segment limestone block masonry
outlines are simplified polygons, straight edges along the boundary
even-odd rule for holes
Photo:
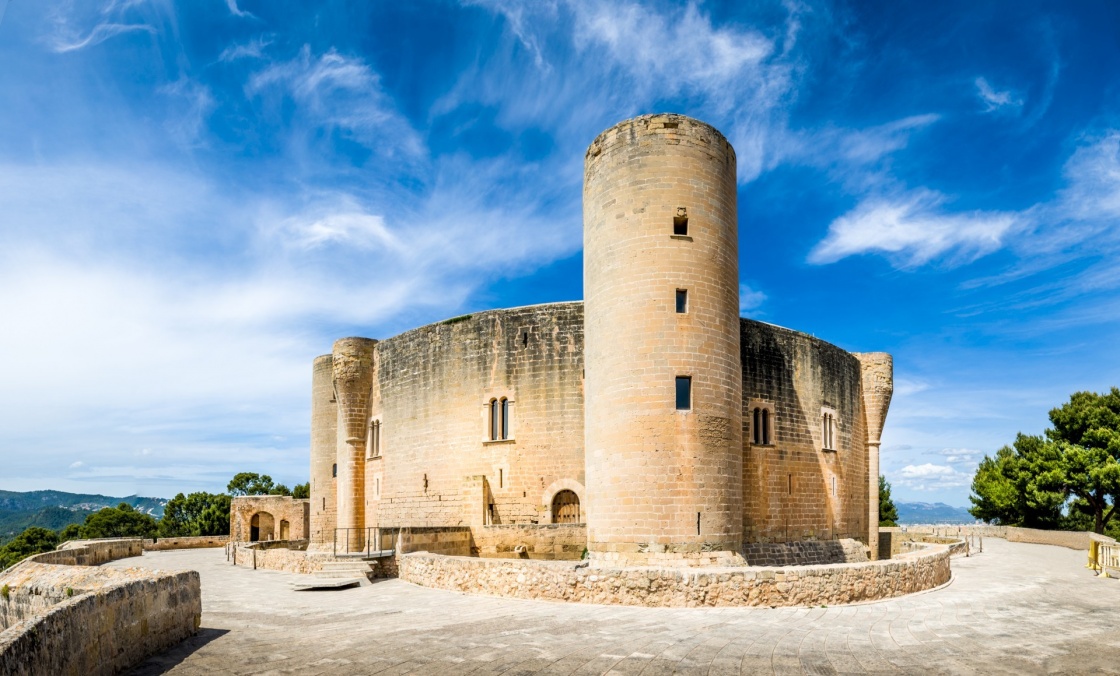
[[[424,553],[407,554],[398,561],[400,578],[423,586],[496,596],[588,603],[672,607],[727,606],[806,606],[835,605],[878,600],[935,588],[951,580],[949,546],[933,544],[890,561],[776,568],[754,567],[671,568],[587,566],[558,561],[533,561],[453,557]]]
[[[585,418],[589,550],[593,559],[623,563],[660,562],[742,563],[742,379],[739,355],[739,296],[736,163],[734,149],[720,133],[707,124],[679,115],[647,115],[623,122],[598,135],[586,153],[584,192],[584,259],[586,395]]]
[[[142,555],[140,538],[67,543],[63,549],[31,557],[0,574],[0,669],[5,676],[36,676],[42,674],[117,674],[193,635],[201,624],[201,598],[199,573],[192,571],[159,571],[141,568],[109,569],[97,565],[122,557]]]
[[[336,541],[353,550],[385,550],[386,537],[423,530],[428,545],[483,558],[577,559],[586,553],[595,567],[698,567],[859,562],[876,556],[878,447],[893,388],[891,356],[873,352],[855,354],[810,335],[739,316],[739,226],[735,151],[721,133],[703,122],[675,114],[656,114],[623,121],[594,138],[586,151],[583,193],[585,300],[473,312],[384,338],[343,338],[312,364],[309,556],[333,552]],[[289,555],[276,555],[277,565],[290,567]]]

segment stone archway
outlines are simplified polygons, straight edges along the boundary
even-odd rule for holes
[[[551,509],[551,522],[555,524],[572,523],[581,523],[580,502],[577,494],[573,491],[565,489],[557,492],[553,499]]]
[[[254,542],[274,539],[274,518],[270,513],[262,511],[254,514],[251,519],[250,524],[250,541]]]
[[[279,526],[279,539],[287,541],[290,537],[290,523],[286,520],[281,520]]]
[[[568,491],[574,495],[578,511],[578,521],[569,523],[585,523],[587,518],[586,511],[585,491],[584,486],[574,479],[559,479],[548,486],[544,491],[541,497],[541,503],[543,519],[542,523],[559,523],[554,520],[553,505],[555,499],[562,491]],[[565,500],[571,502],[571,498],[566,496]]]

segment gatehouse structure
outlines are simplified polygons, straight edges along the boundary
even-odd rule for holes
[[[883,353],[851,353],[806,334],[739,316],[739,242],[735,151],[719,131],[698,120],[671,113],[629,119],[600,134],[586,151],[584,187],[584,301],[479,312],[424,326],[384,340],[343,338],[313,364],[311,452],[310,551],[336,549],[341,540],[355,552],[366,548],[374,529],[470,528],[473,554],[578,559],[586,552],[593,565],[686,567],[837,562],[875,558],[877,552],[878,446],[892,391],[892,357]],[[547,551],[533,544],[539,538],[561,543]]]

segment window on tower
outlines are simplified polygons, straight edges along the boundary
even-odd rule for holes
[[[678,207],[673,222],[673,234],[680,236],[688,236],[688,216],[686,207]]]
[[[688,293],[687,289],[677,289],[675,295],[675,301],[676,313],[687,313],[688,309]]]
[[[691,376],[678,376],[676,379],[676,410],[691,410]]]

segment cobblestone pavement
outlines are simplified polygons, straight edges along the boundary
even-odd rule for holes
[[[953,560],[954,582],[940,590],[884,602],[844,607],[786,608],[654,609],[541,602],[473,596],[422,588],[395,579],[342,591],[294,592],[289,587],[300,575],[228,566],[222,549],[153,552],[108,564],[117,567],[191,568],[201,572],[204,611],[201,634],[136,669],[135,674],[405,674],[651,674],[922,673],[1120,673],[1120,580],[1095,579],[1084,567],[1085,553],[1061,548],[986,539],[984,554]]]

